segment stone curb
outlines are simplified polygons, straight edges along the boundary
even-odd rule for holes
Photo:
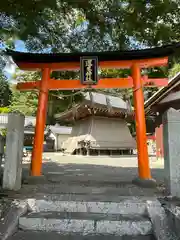
[[[179,239],[176,235],[172,230],[171,226],[169,224],[168,217],[166,213],[164,208],[162,207],[160,202],[157,200],[155,201],[147,201],[147,212],[150,219],[152,223],[153,230],[154,236],[155,236],[157,240],[177,240]]]
[[[18,230],[19,217],[27,213],[27,205],[26,201],[22,201],[14,200],[12,203],[10,208],[7,213],[5,217],[0,220],[0,240],[5,240],[12,235]]]
[[[99,221],[89,220],[65,219],[47,219],[39,217],[40,218],[35,218],[21,217],[19,220],[19,228],[26,231],[28,230],[35,231],[46,231],[59,232],[62,234],[78,233],[84,235],[93,234],[97,235],[101,234],[105,235],[108,234],[122,236],[127,235],[131,236],[142,235],[148,235],[152,233],[152,223],[148,220],[143,220],[135,221],[131,220],[127,221],[119,220],[121,221],[115,221],[103,220]]]

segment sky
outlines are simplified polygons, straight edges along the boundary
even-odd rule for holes
[[[13,64],[6,64],[6,67],[4,69],[4,73],[8,79],[10,79],[12,75],[15,71],[16,67],[16,65],[12,63]],[[15,40],[15,50],[17,51],[26,52],[27,50],[25,47],[25,45],[23,41],[19,40]]]
[[[15,50],[18,51],[25,52],[28,50],[26,50],[24,42],[20,40],[15,40]]]

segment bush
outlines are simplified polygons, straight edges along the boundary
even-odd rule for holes
[[[9,113],[10,111],[11,110],[7,107],[0,107],[0,113]]]
[[[173,77],[180,72],[180,63],[175,63],[171,69],[169,71],[169,78],[172,78]]]

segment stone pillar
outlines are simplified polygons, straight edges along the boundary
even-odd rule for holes
[[[3,187],[4,189],[13,190],[19,190],[21,187],[22,167],[23,148],[24,142],[24,122],[25,118],[22,114],[12,113],[8,115],[7,135],[6,140],[6,147],[5,162],[4,166],[3,183]]]
[[[1,169],[3,155],[4,153],[5,139],[5,137],[1,135],[0,136],[0,167]]]
[[[180,113],[171,107],[169,110],[164,113],[163,118],[163,132],[164,152],[164,160],[165,180],[167,189],[169,194],[173,196],[180,197]]]
[[[59,145],[58,140],[58,134],[55,134],[55,149],[57,153],[58,149],[58,143]],[[62,147],[62,144],[61,145]]]

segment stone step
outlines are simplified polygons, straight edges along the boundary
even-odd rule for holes
[[[118,193],[114,193],[112,192],[107,194],[105,193],[98,193],[98,191],[91,191],[95,189],[87,189],[90,191],[85,193],[76,192],[78,193],[72,192],[68,192],[66,193],[57,191],[52,191],[52,187],[49,187],[49,192],[44,192],[43,193],[41,189],[34,189],[28,186],[28,191],[22,188],[20,192],[13,193],[9,192],[6,193],[9,198],[23,199],[22,198],[26,199],[30,198],[43,199],[50,200],[55,201],[53,200],[68,201],[89,201],[89,202],[93,201],[114,202],[118,202],[122,200],[123,198],[125,199],[129,198],[130,199],[137,199],[150,200],[155,200],[158,196],[163,197],[158,195],[159,194],[148,196],[150,195],[144,195],[137,194],[137,190],[135,194],[133,196],[132,191],[130,195],[124,193],[126,193],[127,192]]]
[[[161,189],[157,188],[153,189],[154,188],[143,189],[135,185],[131,184],[126,184],[121,182],[120,184],[107,185],[103,183],[101,184],[97,183],[91,184],[92,183],[83,184],[79,182],[70,182],[72,183],[68,183],[42,184],[28,184],[28,188],[27,189],[27,185],[23,185],[23,186],[20,192],[24,196],[26,195],[31,196],[29,195],[34,196],[37,194],[41,193],[45,195],[52,194],[65,194],[88,195],[90,194],[94,196],[100,195],[111,196],[145,196],[149,197],[156,196],[162,196]]]
[[[141,236],[143,235],[131,236],[123,236],[123,237],[111,235],[89,235],[85,236],[79,235],[60,235],[59,233],[53,232],[43,232],[23,231],[19,231],[13,236],[7,239],[8,240],[49,240],[49,239],[56,240],[60,240],[58,239],[65,240],[155,240],[153,236],[151,235],[147,235]]]
[[[59,232],[62,234],[80,234],[84,235],[92,234],[99,235],[103,234],[104,235],[108,234],[118,236],[124,236],[129,235],[127,236],[147,235],[152,234],[152,226],[151,222],[147,219],[143,217],[132,215],[131,216],[115,214],[109,214],[81,213],[77,213],[73,212],[69,213],[63,212],[59,213],[55,212],[42,212],[38,213],[31,213],[24,217],[20,217],[19,222],[19,228],[23,230],[55,232]]]
[[[91,201],[68,201],[70,200],[65,201],[61,200],[35,199],[28,199],[27,201],[29,210],[31,211],[38,212],[44,211],[71,212],[81,212],[96,213],[117,214],[128,214],[141,215],[145,215],[146,211],[146,200],[144,199],[134,198],[130,198],[126,197],[128,198],[119,198],[119,202],[113,202]]]
[[[151,200],[153,201],[157,199],[156,197],[138,196],[129,196],[113,195],[109,195],[97,194],[93,195],[91,192],[88,194],[77,194],[73,193],[61,194],[52,194],[36,193],[36,198],[37,200],[56,201],[76,201],[85,202],[83,201],[90,202],[119,202],[127,200],[127,199],[132,202],[134,201],[139,202],[146,202],[147,200]],[[25,197],[28,198],[34,199],[34,195],[32,194],[29,195]],[[15,196],[16,198],[21,197],[22,199],[22,196],[16,193],[16,194],[12,195]]]

